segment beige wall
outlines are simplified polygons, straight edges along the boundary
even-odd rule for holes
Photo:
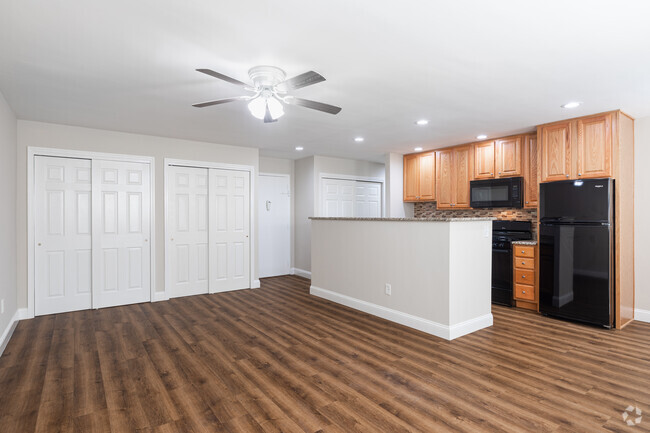
[[[650,320],[650,226],[647,219],[650,215],[650,175],[647,170],[650,165],[650,117],[635,120],[635,299],[635,309],[649,312],[644,315],[646,320]],[[636,316],[640,318],[638,312]]]
[[[17,206],[16,214],[17,224],[18,306],[27,307],[27,192],[27,148],[31,146],[122,154],[129,154],[155,157],[155,229],[156,249],[154,253],[156,269],[156,291],[164,291],[164,158],[171,158],[254,166],[255,176],[252,183],[256,186],[259,169],[259,151],[255,148],[229,146],[210,143],[125,133],[28,121],[18,121]],[[257,257],[257,242],[250,246],[253,257]],[[257,227],[257,212],[253,216],[253,232]],[[257,277],[257,268],[253,274]]]
[[[308,218],[320,215],[320,175],[325,174],[330,174],[361,178],[374,178],[384,180],[385,173],[384,164],[366,161],[320,156],[316,155],[295,161],[295,172],[296,176],[295,185],[295,201],[296,205],[295,212],[295,239],[294,243],[295,259],[295,267],[300,275],[302,271],[311,272],[311,224]]]
[[[290,233],[291,238],[290,241],[291,249],[290,266],[292,269],[295,265],[295,229],[295,185],[294,160],[288,159],[265,157],[259,157],[259,167],[260,173],[279,174],[285,174],[290,176]]]
[[[0,313],[0,337],[9,325],[17,309],[16,272],[16,257],[15,253],[16,243],[16,150],[17,122],[14,114],[0,92],[0,200],[2,204],[0,208],[0,264],[0,299],[4,299],[4,313]]]

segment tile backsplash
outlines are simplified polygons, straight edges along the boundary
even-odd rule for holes
[[[435,202],[428,202],[424,203],[414,203],[414,218],[439,218],[452,217],[456,218],[471,217],[493,217],[500,220],[532,221],[533,239],[537,239],[537,227],[536,223],[537,219],[537,209],[520,209],[506,208],[484,209],[441,210],[437,210]]]

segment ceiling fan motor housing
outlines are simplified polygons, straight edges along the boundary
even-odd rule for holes
[[[286,73],[282,69],[271,66],[257,66],[249,69],[249,76],[255,87],[258,90],[266,88],[272,88],[286,79]]]

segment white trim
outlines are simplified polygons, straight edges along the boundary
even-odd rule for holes
[[[645,310],[636,308],[634,314],[634,320],[640,321],[643,322],[650,323],[650,310]]]
[[[259,279],[255,279],[252,284],[251,289],[257,289],[261,287],[261,283]]]
[[[18,309],[14,315],[11,319],[2,333],[0,337],[0,356],[1,356],[9,341],[17,325],[19,320],[20,311]]]
[[[129,162],[149,164],[150,168],[150,264],[150,301],[153,301],[156,286],[155,247],[155,158],[148,156],[117,154],[87,151],[81,151],[66,149],[34,147],[31,146],[27,148],[28,153],[27,162],[27,212],[28,288],[28,303],[24,319],[35,317],[34,253],[34,217],[33,213],[34,179],[34,156],[59,157],[76,158],[94,160],[104,160]]]
[[[324,178],[345,180],[364,181],[369,182],[384,183],[385,179],[378,177],[372,177],[351,175],[347,175],[327,173],[322,173],[322,171],[319,175],[320,180],[324,179]]]
[[[311,279],[311,272],[297,268],[292,268],[291,271],[293,275],[296,275],[307,279]]]
[[[154,295],[152,299],[152,302],[155,302],[166,301],[170,299],[166,292],[154,292]]]
[[[467,334],[492,325],[493,321],[492,314],[488,314],[451,326],[443,324],[375,304],[364,301],[341,294],[317,287],[312,285],[310,288],[310,294],[314,295],[351,308],[365,312],[402,325],[410,327],[435,336],[448,340],[452,340]]]
[[[249,218],[250,232],[250,245],[249,249],[250,259],[250,275],[249,280],[252,288],[259,288],[259,280],[255,275],[255,256],[254,251],[258,252],[255,243],[257,227],[254,223],[255,219],[255,201],[256,203],[255,188],[256,180],[255,167],[251,165],[245,165],[203,161],[198,161],[169,158],[164,158],[164,177],[163,181],[164,209],[164,231],[165,235],[164,250],[165,273],[164,290],[156,295],[162,300],[170,298],[171,286],[171,271],[168,265],[169,251],[170,228],[168,226],[168,178],[170,166],[178,166],[211,169],[209,168],[249,172],[250,202]]]

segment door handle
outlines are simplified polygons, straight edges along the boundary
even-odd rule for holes
[[[267,200],[266,203],[266,210],[269,211],[270,211],[270,209],[271,201]]]

